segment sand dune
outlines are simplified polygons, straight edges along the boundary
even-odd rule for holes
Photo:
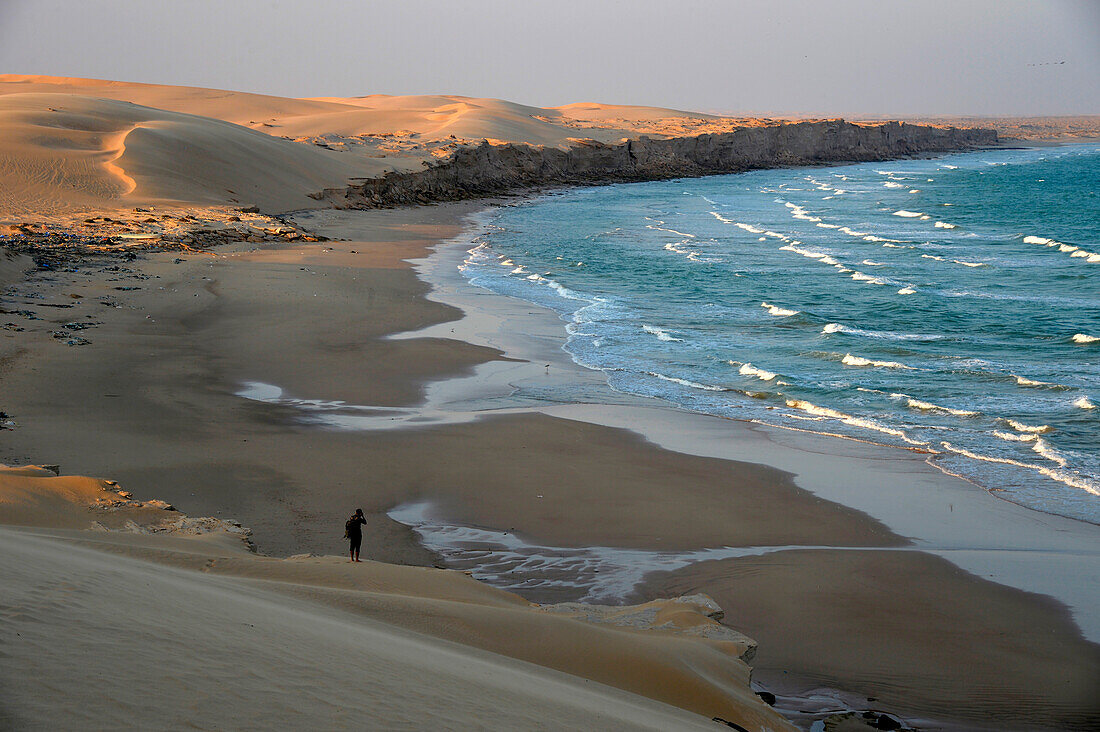
[[[610,142],[640,135],[663,136],[717,131],[747,122],[660,108],[584,103],[552,108],[534,107],[501,100],[438,95],[297,99],[230,91],[61,77],[0,75],[0,219],[47,215],[70,210],[108,210],[170,202],[257,206],[270,213],[320,206],[306,194],[345,185],[350,178],[374,177],[392,170],[418,170],[427,162],[446,158],[460,145],[482,141],[568,147],[581,138]]]
[[[0,211],[7,216],[40,216],[77,207],[114,208],[161,202],[225,203],[279,210],[307,207],[312,202],[305,194],[326,184],[341,185],[352,172],[347,164],[328,151],[275,138],[224,121],[141,106],[129,102],[74,95],[33,93],[0,96]]]
[[[270,726],[258,721],[277,719],[280,726],[311,727],[447,725],[532,728],[553,720],[554,727],[617,729],[711,729],[710,716],[723,716],[754,730],[790,728],[748,689],[749,668],[741,659],[755,644],[704,615],[713,609],[705,600],[659,601],[637,609],[584,609],[533,606],[516,596],[479,583],[459,572],[367,562],[355,566],[338,557],[268,558],[249,553],[235,525],[214,519],[189,519],[159,502],[133,499],[108,480],[69,476],[29,466],[0,469],[0,545],[6,559],[0,574],[5,593],[2,628],[7,657],[0,678],[6,692],[0,721],[17,726],[124,726],[163,718],[198,726]],[[95,649],[71,664],[72,648]],[[603,623],[582,622],[574,618],[594,615]]]

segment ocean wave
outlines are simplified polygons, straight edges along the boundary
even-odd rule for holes
[[[1063,467],[1068,467],[1068,460],[1041,438],[1036,438],[1032,445],[1032,450],[1047,459]]]
[[[1042,434],[1052,432],[1053,428],[1048,425],[1030,425],[1008,418],[1003,418],[1003,421],[1011,427],[1019,432],[1033,434]]]
[[[776,378],[777,374],[754,366],[750,363],[741,363],[739,369],[739,374],[747,376],[753,376],[763,381],[770,381]],[[730,361],[730,365],[736,365],[736,362]]]
[[[905,334],[881,331],[864,330],[847,326],[837,323],[828,323],[823,328],[821,332],[825,334],[839,333],[879,339],[907,341],[920,341],[941,340],[944,336],[936,335],[912,334]]]
[[[790,209],[792,217],[796,219],[814,222],[820,222],[822,218],[808,214],[807,210],[801,206],[788,202],[783,205]]]
[[[968,410],[957,409],[934,404],[913,398],[906,395],[897,395],[906,399],[906,407],[920,411],[926,411],[944,413],[957,416],[968,417],[978,416],[979,412]]]
[[[850,425],[872,430],[898,437],[911,444],[924,445],[928,443],[912,440],[903,430],[882,425],[872,420],[853,416],[836,410],[816,405],[804,400],[787,399],[785,404],[791,408],[800,410],[812,415],[834,419]]]
[[[657,327],[643,324],[642,329],[646,332],[656,336],[659,340],[669,342],[682,342],[683,339],[674,337],[667,331]]]
[[[768,310],[769,314],[779,317],[787,317],[799,314],[800,311],[787,309],[772,305],[766,302],[762,302],[760,306]]]
[[[1063,386],[1049,382],[1044,382],[1013,374],[1010,374],[1016,383],[1021,386],[1038,387],[1053,389],[1063,389],[1068,388]]]
[[[970,262],[961,260],[953,259],[952,262],[958,264],[969,267],[973,268],[978,267],[989,266],[985,263],[979,262]]]
[[[1083,396],[1073,402],[1074,406],[1082,409],[1089,410],[1096,409],[1096,405],[1089,400],[1088,397]]]
[[[906,241],[887,238],[868,234],[862,237],[866,241],[878,243],[885,242],[896,244],[901,244],[906,243]]]
[[[831,229],[836,229],[840,228],[840,225],[836,224],[818,223],[815,225],[820,228]]]
[[[851,366],[867,366],[898,369],[915,370],[913,367],[894,361],[878,361],[856,356],[848,353],[840,360],[843,364]]]
[[[1100,263],[1100,253],[1093,252],[1083,249],[1076,245],[1068,244],[1049,238],[1028,235],[1023,238],[1024,243],[1042,245],[1051,248],[1057,248],[1060,253],[1069,253],[1071,258],[1079,258],[1084,259],[1089,263]]]
[[[675,383],[691,388],[708,391],[723,392],[731,390],[727,388],[704,384],[685,379],[665,375],[658,372],[648,371],[644,373],[664,381]]]
[[[1002,458],[978,454],[945,441],[940,444],[947,450],[976,460],[1011,465],[1028,469],[1034,470],[1056,481],[1068,486],[1084,490],[1094,495],[1100,496],[1100,488],[1093,483],[1075,474],[1060,470],[1052,469],[1007,458]]]
[[[834,265],[838,264],[837,260],[823,253],[805,249],[795,246],[801,242],[794,241],[778,248],[781,250],[793,252],[805,257],[818,260],[830,265]]]
[[[902,184],[894,182],[887,182],[882,185],[887,188],[901,188],[905,187]]]
[[[1100,337],[1079,333],[1078,333],[1071,337],[1071,341],[1077,344],[1090,344],[1100,342]]]
[[[894,211],[892,215],[907,218],[917,218],[923,216],[924,214],[916,212],[905,210]]]
[[[1016,434],[995,430],[992,434],[1002,440],[1014,442],[1031,442],[1039,439],[1037,435],[1033,434]]]
[[[885,280],[856,271],[851,274],[851,279],[858,281],[864,281],[872,284],[883,285],[889,284]]]
[[[906,295],[915,294],[916,290],[911,287],[903,287],[897,291],[897,294]]]
[[[841,226],[839,229],[841,232],[854,237],[864,237],[868,235],[868,232],[862,232],[856,231],[846,226]]]
[[[948,261],[944,257],[936,256],[938,255],[925,254],[921,254],[921,257],[943,262],[944,261]]]
[[[958,227],[954,224],[946,223],[948,222],[937,221],[934,226],[937,228],[950,229],[954,229]]]
[[[659,231],[670,233],[687,238],[695,238],[697,235],[689,233],[682,232],[655,224],[646,225],[646,228]]]
[[[885,263],[877,262],[867,259],[865,259],[860,263],[867,266],[884,266]]]

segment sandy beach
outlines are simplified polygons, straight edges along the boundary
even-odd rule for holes
[[[929,465],[920,453],[684,412],[654,400],[617,393],[562,352],[563,324],[554,313],[468,286],[455,268],[490,201],[363,211],[323,210],[307,194],[353,177],[413,168],[463,138],[567,144],[572,135],[685,134],[730,127],[735,121],[652,109],[565,105],[554,125],[518,107],[441,98],[298,99],[97,82],[74,114],[115,121],[91,146],[65,127],[62,163],[32,134],[8,136],[9,156],[46,167],[0,171],[42,185],[5,188],[4,224],[111,231],[130,218],[150,231],[186,210],[210,210],[208,221],[235,227],[254,203],[277,224],[324,240],[255,237],[218,246],[87,253],[35,271],[28,256],[7,258],[0,351],[4,466],[59,465],[59,470],[0,468],[0,543],[9,559],[2,571],[5,663],[0,721],[17,728],[125,726],[135,720],[182,718],[199,727],[246,726],[260,714],[289,726],[448,727],[606,729],[714,729],[713,716],[754,730],[804,728],[832,711],[877,709],[920,729],[1091,729],[1100,723],[1099,526],[1022,509]],[[88,93],[88,82],[3,77],[0,111],[18,132],[67,94]],[[204,178],[199,155],[183,188],[157,164],[163,135],[200,136],[249,159]],[[362,567],[346,562],[342,520],[356,506],[366,513]],[[331,133],[356,148],[345,156],[309,140]],[[594,586],[619,610],[576,607]],[[95,649],[86,669],[64,663],[73,647]],[[365,138],[367,130],[407,128],[421,136]],[[257,160],[301,173],[265,188],[273,170]],[[60,179],[82,180],[77,197],[57,196]],[[104,157],[116,162],[135,186],[127,190]],[[777,713],[753,692],[778,695]]]

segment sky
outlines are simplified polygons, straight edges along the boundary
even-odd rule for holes
[[[773,0],[767,1],[653,0],[357,0],[0,0],[0,73],[41,74],[220,88],[296,97],[442,93],[501,98],[542,106],[592,101],[750,114],[777,113],[862,116],[1100,114],[1100,0]]]

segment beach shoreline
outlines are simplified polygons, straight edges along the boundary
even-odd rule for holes
[[[965,727],[990,708],[982,705],[952,723],[952,707],[974,692],[965,681],[994,671],[987,664],[944,669],[948,656],[925,658],[913,665],[860,666],[859,654],[886,642],[900,659],[936,644],[975,660],[990,649],[983,602],[1007,618],[995,630],[1005,682],[987,693],[998,706],[1024,688],[1045,687],[1069,649],[1078,683],[1095,653],[1061,605],[978,578],[1049,593],[1080,612],[1092,596],[1066,596],[1067,575],[1039,566],[1013,568],[1001,560],[1019,555],[1081,556],[1082,530],[993,499],[976,487],[948,478],[905,451],[697,415],[610,390],[599,373],[577,367],[562,350],[562,320],[522,301],[474,291],[452,267],[470,230],[463,219],[481,203],[383,211],[308,213],[303,220],[348,241],[228,246],[206,255],[143,254],[130,273],[92,267],[38,283],[47,302],[83,292],[111,295],[76,307],[96,321],[87,347],[65,347],[28,320],[35,341],[7,344],[8,396],[17,425],[6,447],[5,462],[59,462],[75,472],[110,475],[194,512],[235,517],[254,527],[261,551],[284,555],[338,546],[324,509],[364,502],[369,516],[367,556],[404,564],[436,564],[441,554],[427,549],[413,529],[388,517],[391,510],[414,500],[432,499],[441,517],[452,523],[502,529],[555,548],[601,545],[646,551],[684,551],[724,545],[803,547],[793,574],[776,571],[764,559],[736,558],[718,569],[647,578],[642,595],[683,587],[719,595],[732,628],[743,618],[761,618],[769,600],[804,610],[779,628],[760,626],[772,647],[761,646],[757,678],[793,698],[809,699],[815,689],[842,687],[854,706],[856,689],[871,690],[882,705],[942,728]],[[786,637],[786,627],[815,628],[823,606],[789,594],[823,573],[817,562],[858,546],[875,570],[851,566],[828,583],[829,601],[854,602],[872,615],[889,607],[902,621],[921,622],[921,613],[882,603],[898,594],[897,577],[920,576],[926,603],[920,609],[951,606],[949,626],[890,627],[862,637],[851,619],[830,617],[831,642],[807,654],[805,635]],[[1027,724],[1059,726],[1090,711],[1039,705]],[[901,472],[933,495],[883,494]],[[279,388],[274,401],[242,397],[247,382]],[[745,598],[741,566],[767,575]],[[1049,647],[1036,663],[1032,637],[1040,631]],[[869,594],[851,583],[869,573],[878,578]],[[867,678],[878,674],[903,690],[892,694]],[[351,420],[339,427],[316,421],[319,413]],[[80,369],[86,384],[68,384],[60,375]],[[805,666],[815,658],[841,659],[824,670]],[[291,314],[274,326],[265,323],[268,311]],[[564,388],[573,395],[565,404],[552,398]],[[404,261],[420,260],[423,280]],[[440,470],[424,464],[424,454],[441,462]],[[994,539],[1009,531],[1013,546]]]

